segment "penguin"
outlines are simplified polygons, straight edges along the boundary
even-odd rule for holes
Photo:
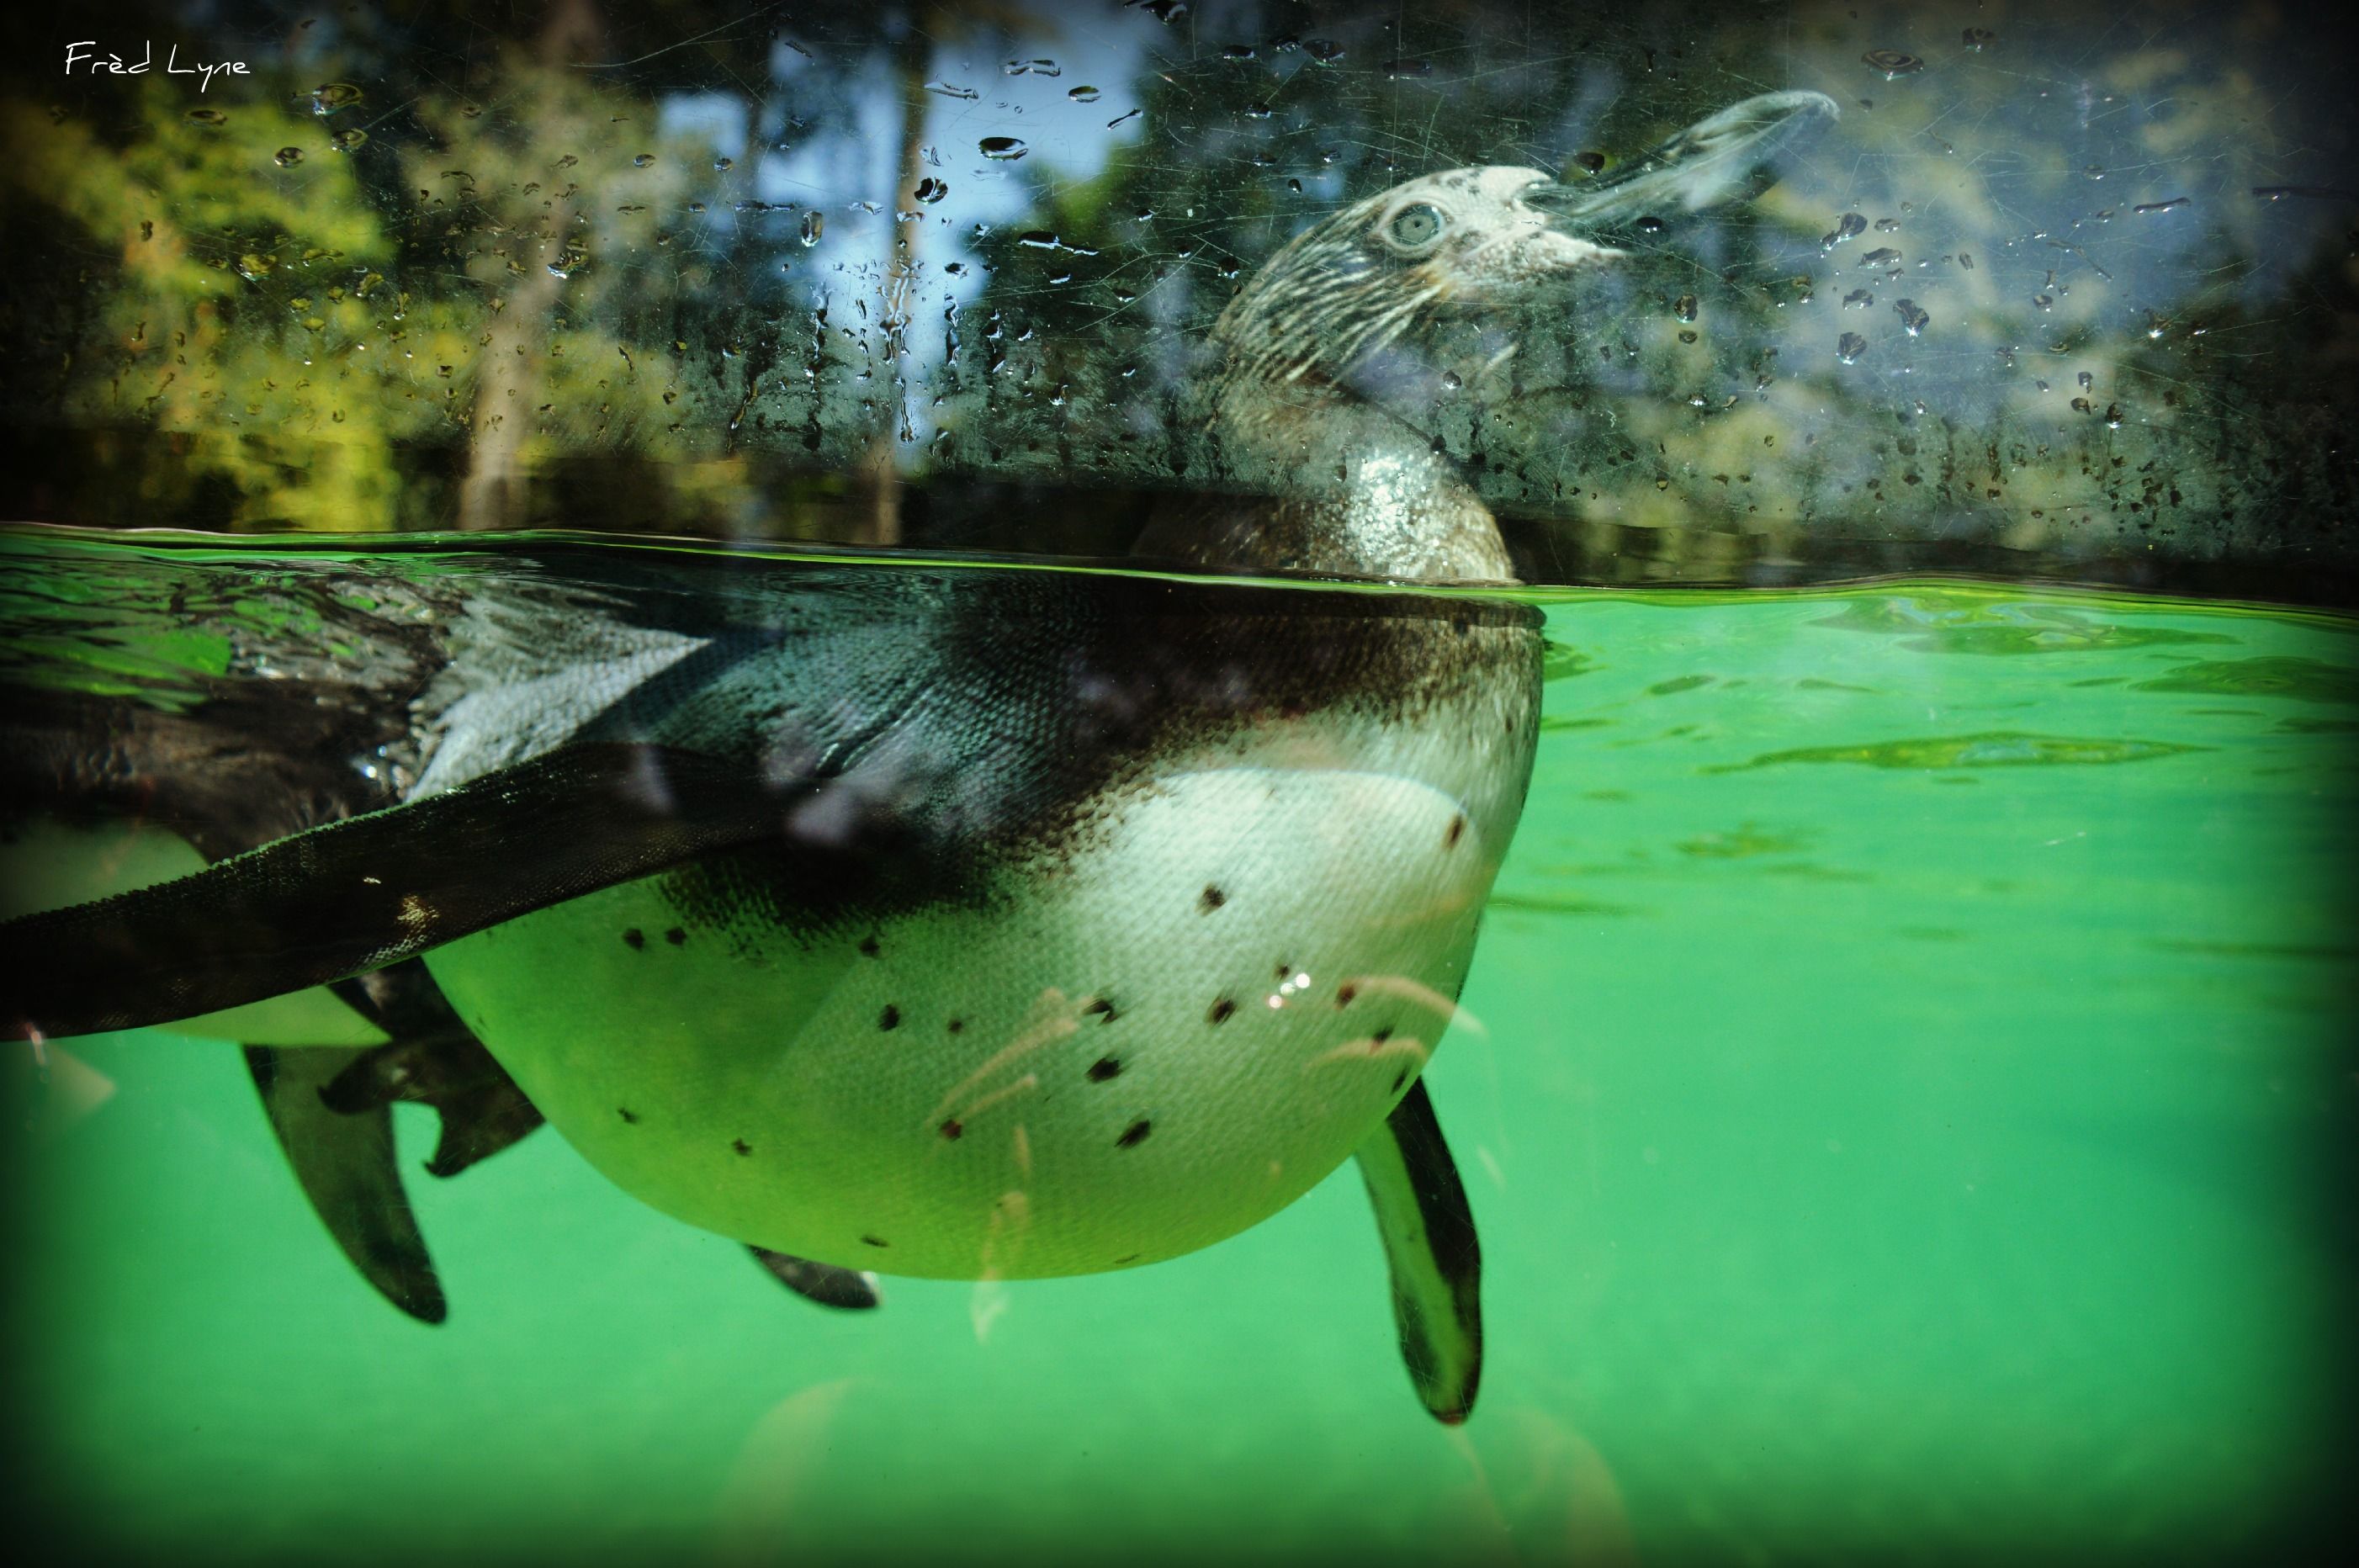
[[[1234,487],[1172,500],[1141,531],[1139,565],[1345,579],[1336,585],[1024,571],[918,557],[886,565],[677,554],[528,539],[455,554],[413,545],[331,558],[95,543],[27,531],[5,543],[22,565],[132,586],[223,640],[220,669],[125,693],[48,673],[15,684],[0,794],[16,816],[141,811],[210,863],[161,882],[6,920],[0,1028],[31,1040],[231,1012],[276,1133],[346,1254],[397,1306],[432,1322],[446,1307],[392,1163],[388,1103],[417,1098],[443,1116],[433,1171],[451,1174],[548,1123],[615,1184],[667,1214],[743,1242],[778,1280],[823,1305],[872,1306],[876,1274],[1011,1280],[1145,1266],[1236,1235],[1356,1158],[1387,1255],[1401,1353],[1424,1407],[1446,1424],[1466,1420],[1481,1377],[1480,1247],[1421,1073],[1448,1029],[1531,772],[1542,682],[1539,615],[1510,598],[1445,592],[1514,579],[1495,518],[1388,390],[1451,314],[1506,308],[1624,254],[1599,237],[1646,209],[1724,200],[1777,134],[1833,106],[1814,93],[1777,93],[1723,110],[1606,181],[1569,188],[1531,169],[1459,169],[1410,180],[1314,223],[1270,259],[1220,316],[1202,433]],[[325,986],[358,1025],[336,1040],[257,1042],[251,1008]],[[1274,471],[1297,476],[1279,495],[1250,487]]]

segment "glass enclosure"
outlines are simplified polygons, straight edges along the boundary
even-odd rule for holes
[[[16,1249],[7,1406],[18,1517],[83,1554],[218,1558],[1396,1561],[2221,1560],[2335,1531],[2353,1461],[2354,844],[2359,188],[2343,53],[2313,17],[2267,4],[1121,4],[383,5],[113,5],[12,19],[1,77],[0,887]],[[867,1054],[747,1068],[766,1033]],[[788,1225],[755,1176],[822,1169]],[[870,1119],[915,1150],[862,1186]]]

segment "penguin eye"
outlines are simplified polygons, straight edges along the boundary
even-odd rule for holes
[[[1420,249],[1430,245],[1440,234],[1444,225],[1442,214],[1432,206],[1420,203],[1404,209],[1393,218],[1388,227],[1389,237],[1396,245],[1406,250]]]

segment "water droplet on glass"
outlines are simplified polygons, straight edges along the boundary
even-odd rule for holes
[[[1896,233],[1901,226],[1897,219],[1886,217],[1877,220],[1873,226],[1879,233]]]
[[[364,145],[369,139],[366,131],[354,127],[337,132],[331,139],[332,145],[339,151],[351,152]]]
[[[1860,260],[1863,267],[1874,267],[1887,266],[1901,260],[1901,252],[1890,247],[1880,247],[1864,254]]]
[[[2079,373],[2076,377],[2077,384],[2082,390],[2087,391],[2093,387],[2093,376],[2091,372],[2083,371]]]
[[[1699,306],[1697,297],[1691,293],[1680,295],[1674,304],[1674,313],[1682,322],[1692,322],[1697,320]]]
[[[1870,68],[1882,73],[1888,82],[1921,71],[1925,63],[1921,59],[1899,50],[1879,49],[1867,51],[1862,58]]]
[[[723,156],[715,158],[712,167],[717,171],[725,173],[734,168],[734,158]]]
[[[1641,233],[1651,234],[1661,233],[1665,226],[1663,221],[1658,217],[1647,215],[1638,218],[1634,226]]]
[[[652,166],[656,161],[656,156],[650,153],[643,153],[633,157],[633,167],[640,169],[645,169]]]
[[[983,137],[978,144],[980,151],[984,158],[995,160],[1010,161],[1023,158],[1028,151],[1027,144],[1019,139],[1003,136]]]
[[[2032,299],[2032,302],[2036,308],[2043,311],[2051,309],[2054,301],[2051,296],[2043,292],[2035,295]]]
[[[1246,105],[1244,111],[1245,116],[1250,119],[1264,120],[1270,118],[1273,112],[1269,104],[1264,102],[1256,102]]]
[[[2148,214],[2162,213],[2190,204],[2192,199],[2184,196],[2161,201],[2136,205],[2133,210],[2136,214]]]
[[[1896,301],[1895,307],[1908,335],[1917,337],[1930,321],[1930,315],[1909,299],[1902,299]]]
[[[304,155],[299,147],[289,146],[279,148],[275,157],[275,161],[280,168],[291,168],[300,163]]]
[[[1603,154],[1596,151],[1582,151],[1575,154],[1572,159],[1573,165],[1584,173],[1593,176],[1603,171],[1607,160]]]
[[[1011,60],[1003,66],[1004,75],[1019,76],[1028,74],[1051,78],[1061,76],[1061,68],[1052,60],[1045,59]]]
[[[802,245],[809,247],[816,245],[823,236],[825,225],[824,215],[817,210],[805,212],[799,225],[799,238]]]
[[[276,256],[248,253],[238,257],[235,270],[250,280],[259,281],[275,269]]]
[[[2104,419],[2109,429],[2119,429],[2124,419],[2117,405],[2109,403],[2104,410]]]
[[[1426,77],[1431,75],[1432,68],[1430,60],[1419,58],[1397,58],[1385,62],[1382,70],[1388,78],[1396,79]]]
[[[1445,371],[1440,378],[1442,387],[1445,390],[1454,392],[1462,388],[1462,378],[1455,371]]]
[[[1343,46],[1332,40],[1323,38],[1313,38],[1305,41],[1302,47],[1314,64],[1324,67],[1337,64],[1346,56]]]
[[[210,108],[196,108],[188,111],[184,117],[189,123],[215,128],[227,123],[227,116],[223,112]]]
[[[349,83],[332,82],[318,86],[311,94],[314,114],[325,115],[360,103],[363,95],[358,88]]]
[[[1987,44],[1995,41],[1997,36],[1990,30],[1977,27],[1970,27],[1963,29],[1962,41],[1965,47],[1978,52]]]
[[[1860,334],[1845,332],[1838,341],[1838,359],[1844,365],[1854,364],[1867,351],[1868,342]]]
[[[1068,90],[1067,96],[1073,101],[1085,103],[1097,102],[1102,95],[1099,89],[1094,86],[1086,84],[1077,86]]]
[[[2102,166],[2093,164],[2085,168],[2083,171],[2084,177],[2093,181],[2103,180],[2105,177],[2106,171]]]
[[[1138,108],[1134,108],[1107,122],[1106,128],[1115,128],[1132,119],[1138,117],[1143,111]]]
[[[929,204],[940,202],[948,192],[948,185],[940,179],[929,178],[920,181],[913,193],[919,201]]]
[[[943,96],[962,101],[978,101],[981,95],[978,90],[958,86],[939,81],[926,82],[926,90]]]
[[[1845,296],[1841,303],[1847,308],[1864,308],[1873,306],[1875,302],[1875,296],[1864,288],[1853,291]]]
[[[945,265],[944,268],[945,274],[955,277],[964,276],[966,268],[963,263],[954,261]]]
[[[1233,62],[1251,61],[1256,58],[1257,52],[1254,46],[1244,44],[1233,44],[1224,48],[1222,52],[1222,59]]]
[[[1058,237],[1052,233],[1045,231],[1029,231],[1018,235],[1017,244],[1032,248],[1057,249],[1060,243]]]
[[[1189,6],[1186,0],[1146,0],[1141,7],[1149,15],[1167,25],[1188,14]]]

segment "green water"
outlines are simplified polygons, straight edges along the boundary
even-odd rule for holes
[[[351,1274],[288,1177],[234,1049],[155,1031],[73,1041],[18,1146],[13,1324],[16,1482],[39,1512],[85,1544],[192,1558],[862,1560],[1070,1557],[1649,1562],[2217,1556],[2324,1527],[2353,1469],[2349,1175],[2359,1104],[2349,870],[2359,829],[2359,624],[2329,616],[1923,584],[1808,594],[1552,597],[1547,717],[1531,798],[1463,1001],[1481,1029],[1454,1031],[1427,1076],[1483,1228],[1488,1361],[1481,1403],[1459,1432],[1425,1417],[1397,1363],[1376,1237],[1348,1168],[1271,1223],[1205,1252],[1136,1272],[1000,1287],[888,1279],[881,1312],[834,1316],[785,1295],[725,1240],[688,1230],[611,1189],[550,1133],[415,1196],[454,1307],[435,1330],[402,1319]],[[429,1119],[401,1127],[422,1160]]]

